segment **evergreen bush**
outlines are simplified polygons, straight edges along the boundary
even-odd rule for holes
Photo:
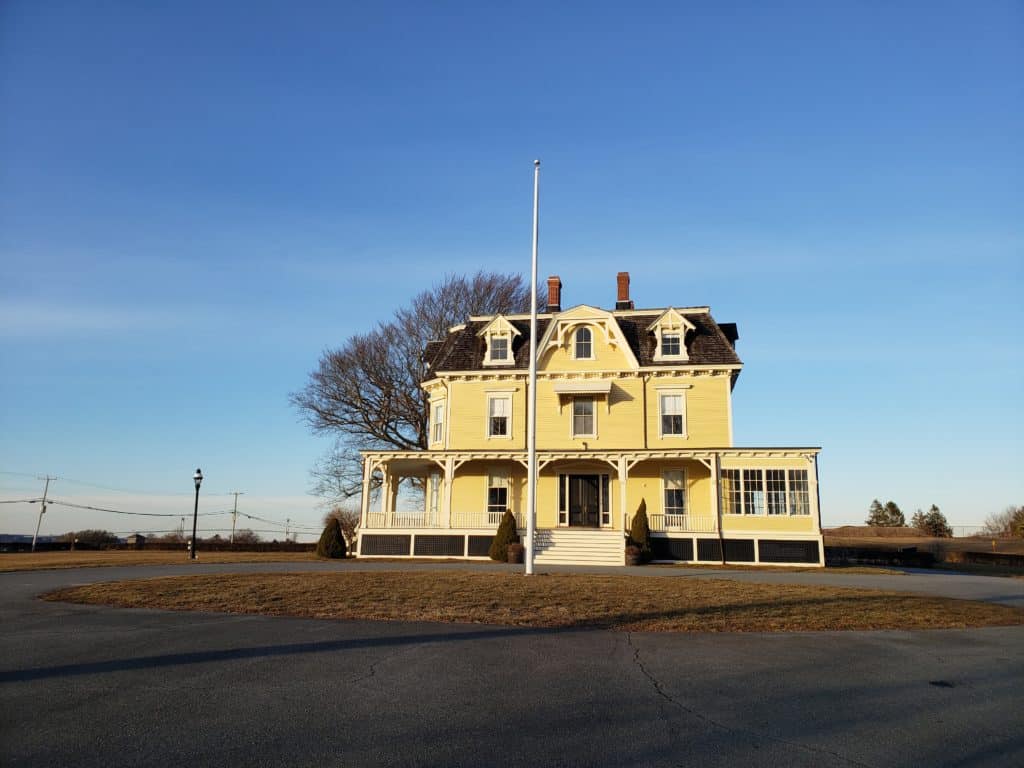
[[[649,525],[646,509],[646,500],[642,499],[636,513],[633,518],[630,529],[629,544],[636,547],[640,550],[641,560],[645,562],[651,558],[650,536]]]
[[[316,551],[317,556],[323,558],[331,558],[333,559],[346,557],[346,546],[340,525],[337,519],[332,517],[328,522],[317,544]]]
[[[502,518],[489,550],[489,557],[493,560],[500,562],[508,562],[508,545],[519,542],[515,517],[510,510],[506,510]]]

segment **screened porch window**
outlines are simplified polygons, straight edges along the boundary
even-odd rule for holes
[[[798,470],[793,469],[788,470],[789,490],[789,510],[791,515],[810,515],[810,510],[809,495],[808,474],[807,470]]]
[[[722,469],[721,475],[722,510],[723,514],[742,514],[742,501],[740,475],[740,470],[736,469]]]
[[[765,470],[765,481],[767,493],[767,507],[769,515],[782,515],[786,514],[786,495],[785,470],[777,469]]]
[[[762,470],[755,469],[753,470],[743,470],[743,484],[744,514],[751,515],[763,515],[765,511],[764,488]]]

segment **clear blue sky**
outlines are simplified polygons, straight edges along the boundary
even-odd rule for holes
[[[616,271],[631,271],[634,299],[642,306],[710,304],[717,319],[739,323],[744,370],[735,393],[736,444],[820,445],[825,524],[861,521],[872,498],[893,499],[907,511],[938,503],[953,525],[971,525],[1011,503],[1024,503],[1024,312],[1021,301],[1024,254],[1024,9],[1019,2],[578,4],[396,3],[8,2],[0,9],[0,472],[1,498],[39,495],[38,472],[134,492],[134,496],[58,480],[53,494],[77,501],[191,513],[191,473],[204,467],[204,510],[224,508],[229,490],[244,490],[243,510],[311,525],[320,520],[307,471],[327,443],[311,437],[287,402],[326,348],[370,327],[446,271],[528,270],[533,157],[542,157],[541,273],[562,275],[565,304],[612,304]],[[156,526],[53,507],[44,533],[96,525],[121,530]],[[28,505],[3,505],[0,531],[30,532],[36,516]]]

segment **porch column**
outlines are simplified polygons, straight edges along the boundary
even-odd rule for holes
[[[440,527],[445,528],[451,528],[451,513],[453,476],[455,471],[454,464],[454,458],[450,456],[445,459],[442,511],[441,514]]]
[[[391,482],[390,468],[388,463],[384,462],[381,466],[382,468],[383,479],[381,493],[381,512],[385,527],[392,527],[392,513]]]
[[[627,492],[628,470],[627,458],[624,456],[620,456],[617,463],[618,475],[618,480],[620,492],[620,504],[622,519],[622,527],[624,534],[627,532]]]
[[[360,528],[365,529],[367,525],[367,518],[369,506],[369,489],[371,473],[370,470],[371,463],[368,458],[364,458],[363,464],[362,481],[362,487],[360,505]]]
[[[722,523],[721,508],[720,479],[720,459],[718,453],[713,453],[709,461],[710,477],[710,509],[716,525],[716,530],[721,530],[721,521]]]

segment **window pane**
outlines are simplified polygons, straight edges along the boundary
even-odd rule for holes
[[[590,399],[575,399],[573,403],[573,435],[589,436],[594,434],[594,401]]]
[[[776,470],[765,470],[768,514],[773,515],[781,515],[786,514],[785,470]]]
[[[667,356],[680,355],[680,338],[679,334],[662,334],[662,346],[661,351],[662,355]]]
[[[679,470],[665,471],[664,478],[664,512],[666,516],[680,516],[685,514],[685,485],[683,472]],[[666,525],[673,526],[680,526],[683,521],[676,519],[666,519]]]
[[[488,513],[503,513],[508,508],[508,479],[504,474],[496,472],[488,475],[488,494],[487,498],[488,508]]]
[[[683,435],[683,396],[677,394],[660,396],[661,412],[661,427],[663,435]]]
[[[590,358],[592,355],[592,338],[591,331],[587,328],[580,328],[575,335],[575,358]]]
[[[744,513],[750,515],[763,515],[765,511],[763,476],[762,469],[743,470],[743,486]]]
[[[808,475],[807,470],[789,470],[789,504],[790,514],[797,515],[810,515]]]
[[[611,521],[609,501],[609,475],[601,475],[601,525],[610,525]]]
[[[499,337],[492,337],[490,343],[491,360],[504,360],[508,358],[508,339]]]
[[[508,416],[511,408],[511,404],[509,398],[501,397],[497,397],[489,399],[489,436],[507,436],[509,432]]]
[[[740,473],[739,469],[723,469],[721,472],[722,494],[722,514],[741,514],[741,496]]]

